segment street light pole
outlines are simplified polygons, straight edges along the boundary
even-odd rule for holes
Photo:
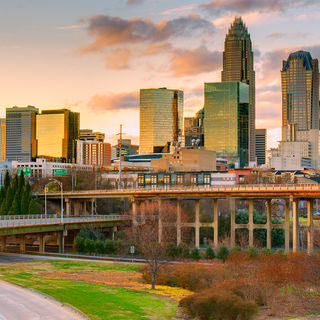
[[[119,189],[121,189],[122,171],[121,173],[122,169],[121,165],[122,151],[122,124],[120,124],[120,138],[119,155]]]
[[[63,204],[63,183],[60,181],[56,179],[52,178],[48,180],[51,180],[51,182],[49,182],[46,186],[52,183],[56,183],[60,186],[61,192],[61,225],[63,222],[63,215],[64,211]]]

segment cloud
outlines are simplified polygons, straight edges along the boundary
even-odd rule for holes
[[[131,51],[128,49],[117,49],[111,54],[107,57],[107,63],[106,65],[108,69],[113,69],[120,70],[127,69],[129,66],[129,62]]]
[[[90,35],[96,37],[95,41],[89,45],[82,48],[82,53],[87,53],[97,51],[101,51],[109,47],[126,44],[149,43],[155,43],[169,40],[170,39],[183,36],[190,36],[190,34],[194,34],[198,31],[206,31],[206,33],[211,33],[215,31],[215,28],[212,23],[202,18],[196,14],[190,14],[190,15],[170,20],[162,20],[154,24],[150,19],[132,18],[127,20],[120,17],[116,17],[107,15],[98,15],[88,18],[88,31]]]
[[[139,103],[138,99],[139,99],[139,92],[130,92],[128,93],[121,93],[105,95],[97,94],[93,96],[90,100],[87,105],[92,111],[98,112],[115,111],[126,110],[130,110],[138,108]]]
[[[276,32],[272,33],[268,35],[267,34],[267,38],[276,39],[280,38],[284,36],[284,33],[279,32]]]
[[[76,24],[78,25],[73,25],[61,26],[57,28],[60,30],[72,30],[83,29],[84,27],[83,25],[79,24],[80,25]]]
[[[211,72],[220,69],[222,64],[222,53],[218,51],[209,51],[206,47],[202,46],[194,50],[182,49],[176,49],[172,52],[171,59],[171,70],[175,76],[180,76],[193,75],[205,72]]]
[[[136,5],[141,4],[147,0],[127,0],[126,3],[128,5]]]

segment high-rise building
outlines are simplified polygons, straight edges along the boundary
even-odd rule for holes
[[[6,159],[6,120],[5,118],[1,118],[0,121],[0,145],[1,149],[0,156],[0,161],[5,161]]]
[[[310,52],[298,51],[297,52],[291,53],[286,61],[283,61],[283,67],[281,72],[282,90],[282,126],[295,125],[297,131],[302,130],[319,129],[319,76],[318,59],[312,59]]]
[[[138,154],[139,148],[139,146],[138,145],[134,145],[131,143],[131,139],[122,139],[121,142],[121,154],[122,156]],[[114,147],[116,148],[116,157],[119,157],[120,153],[120,139],[118,139],[118,141],[117,145],[113,146]]]
[[[40,157],[56,161],[75,163],[77,155],[77,145],[76,140],[79,139],[80,114],[66,109],[59,109],[57,110],[43,110],[42,113],[37,115],[36,120],[37,157]]]
[[[256,129],[255,132],[256,153],[257,161],[257,165],[261,165],[266,164],[266,156],[267,136],[267,129]]]
[[[185,117],[184,120],[184,130],[185,142],[185,146],[189,147],[192,146],[204,146],[204,131],[203,127],[204,117],[204,108],[202,108],[202,109],[198,111],[195,117]]]
[[[218,82],[214,83],[205,83],[205,97],[204,110],[205,114],[204,123],[204,145],[207,150],[216,151],[217,157],[227,159],[229,164],[233,164],[237,167],[243,167],[247,166],[249,161],[248,152],[248,144],[249,136],[248,132],[249,124],[249,85],[239,82]]]
[[[250,161],[256,161],[255,148],[255,82],[254,59],[252,48],[252,43],[246,26],[240,17],[236,17],[227,34],[225,40],[223,56],[223,69],[221,75],[222,81],[236,81],[245,83],[249,85],[249,155]]]
[[[104,142],[105,138],[105,133],[97,132],[93,132],[93,130],[91,129],[80,129],[80,140],[89,141]]]
[[[108,143],[98,141],[86,140],[77,140],[77,163],[80,164],[98,166],[111,166],[111,145]]]
[[[140,154],[145,153],[155,153],[169,151],[170,147],[181,142],[183,135],[183,91],[177,90],[172,90],[165,88],[161,88],[157,89],[140,89]]]
[[[32,106],[22,107],[18,107],[6,108],[6,161],[14,161],[12,160],[20,161],[30,161],[36,157],[36,114],[38,113],[38,109]]]

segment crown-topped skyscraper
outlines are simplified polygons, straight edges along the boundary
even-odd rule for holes
[[[255,78],[254,63],[251,38],[246,26],[240,17],[236,17],[226,36],[223,55],[223,69],[221,75],[223,81],[236,81],[245,83],[249,85],[249,161],[255,161],[256,156],[255,155]]]

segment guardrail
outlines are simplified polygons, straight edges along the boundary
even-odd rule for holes
[[[5,228],[17,226],[28,226],[37,225],[60,224],[71,223],[86,222],[96,222],[115,221],[130,220],[132,216],[128,215],[100,215],[81,217],[64,217],[63,220],[58,216],[50,217],[46,217],[43,215],[36,216],[21,216],[25,218],[13,219],[0,219],[0,228]]]

